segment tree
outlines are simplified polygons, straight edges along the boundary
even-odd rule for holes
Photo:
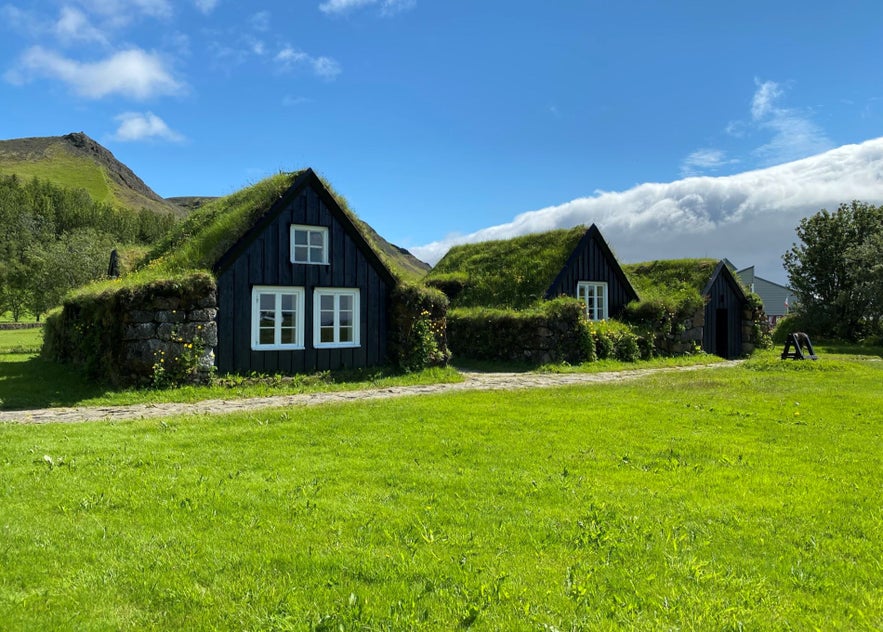
[[[64,297],[69,291],[105,275],[111,251],[114,245],[112,236],[89,229],[78,229],[64,234],[60,239],[44,244],[33,244],[26,252],[26,264],[29,271],[28,284],[31,291],[28,307],[37,318],[49,309],[61,303]]]
[[[801,244],[795,244],[783,257],[785,268],[800,303],[798,309],[806,321],[813,324],[813,333],[855,340],[865,334],[880,331],[880,294],[873,291],[880,283],[879,257],[883,232],[883,208],[854,201],[849,204],[843,204],[833,213],[823,209],[811,217],[802,219],[796,231]]]

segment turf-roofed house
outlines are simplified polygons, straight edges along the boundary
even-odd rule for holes
[[[386,241],[352,213],[344,201],[310,169],[291,174],[280,174],[226,197],[215,200],[194,211],[149,254],[139,268],[119,280],[119,289],[112,281],[72,298],[64,309],[73,314],[90,294],[110,304],[105,309],[118,324],[95,335],[122,339],[115,352],[98,362],[107,366],[98,372],[124,383],[155,375],[160,361],[170,362],[180,374],[191,369],[179,363],[198,346],[197,366],[213,365],[219,373],[296,373],[377,366],[396,361],[417,318],[435,318],[443,322],[446,301],[428,297],[415,283],[429,267]],[[197,332],[191,324],[191,312],[212,317]],[[60,354],[60,359],[85,360],[74,353]]]
[[[447,294],[455,311],[449,320],[449,338],[453,353],[471,357],[527,360],[535,362],[554,360],[579,361],[578,344],[569,337],[574,333],[573,313],[554,302],[561,297],[569,297],[572,306],[578,301],[584,316],[590,321],[602,321],[620,316],[628,303],[638,300],[638,295],[595,224],[522,236],[511,239],[461,245],[451,248],[426,277],[426,284],[439,288]],[[497,341],[485,344],[475,327],[481,322],[493,323],[483,337]]]
[[[619,315],[628,302],[639,299],[637,294],[596,225],[582,226],[527,235],[510,239],[453,246],[426,277],[429,283],[448,290],[452,307],[485,307],[522,309],[533,306],[540,301],[562,296],[577,297],[585,303],[586,313],[590,320],[602,320]]]
[[[656,344],[670,352],[684,352],[691,348],[730,359],[750,353],[755,347],[768,345],[768,329],[760,298],[751,292],[743,285],[724,260],[704,259],[685,259],[656,261],[623,265],[644,299],[630,311],[629,317],[632,322],[658,323],[666,319],[675,329],[665,328],[670,335],[667,340],[658,340]]]

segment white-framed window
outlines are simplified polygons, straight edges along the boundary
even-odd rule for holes
[[[329,249],[328,244],[329,234],[328,227],[300,225],[290,225],[291,262],[301,264],[324,265],[329,263]]]
[[[608,317],[608,287],[606,282],[579,282],[577,286],[577,298],[584,302],[586,311],[587,319],[595,321],[606,320]]]
[[[360,294],[357,288],[316,288],[314,292],[314,320],[313,339],[315,348],[342,347],[360,347]]]
[[[256,350],[287,350],[304,348],[304,287],[254,286],[252,292],[252,340],[251,349]]]

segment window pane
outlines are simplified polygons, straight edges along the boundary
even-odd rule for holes
[[[308,242],[308,232],[301,230],[294,230],[294,241],[295,245],[306,245]]]
[[[324,328],[327,327],[334,327],[334,311],[327,311],[323,310],[320,314],[320,326]]]
[[[292,311],[294,308],[294,295],[290,294],[281,294],[281,309],[284,311]]]
[[[294,250],[294,261],[299,262],[308,262],[308,246],[304,245],[295,245]]]
[[[339,342],[353,342],[353,328],[348,326],[346,327],[342,326],[340,329],[340,333]]]
[[[309,243],[314,247],[322,248],[324,245],[324,233],[320,231],[310,231],[310,239]]]
[[[353,299],[352,295],[340,295],[339,300],[340,311],[352,311]]]
[[[275,296],[271,294],[259,294],[259,305],[261,310],[267,310],[271,311],[275,309]]]
[[[334,331],[333,327],[322,327],[320,331],[320,339],[322,343],[334,343]]]
[[[320,299],[320,309],[324,311],[334,311],[334,295],[322,295]]]
[[[322,248],[317,248],[311,247],[309,255],[310,259],[309,260],[310,263],[324,263],[325,259]]]
[[[353,315],[352,311],[341,311],[339,314],[339,324],[341,327],[348,326],[352,326],[353,322]]]
[[[296,331],[293,327],[291,328],[287,328],[283,327],[281,330],[281,344],[294,344],[296,341]]]
[[[272,327],[275,321],[275,311],[260,311],[260,327]]]
[[[263,345],[264,344],[274,344],[274,328],[266,328],[262,327],[259,331],[259,343]]]

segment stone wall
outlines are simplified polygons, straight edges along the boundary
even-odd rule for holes
[[[214,350],[217,345],[217,308],[216,293],[201,297],[162,297],[145,304],[134,305],[132,310],[120,314],[123,327],[121,357],[122,361],[121,372],[130,376],[132,382],[140,383],[151,380],[162,380],[192,382],[205,382],[209,377],[214,367]]]
[[[205,382],[214,370],[214,351],[217,345],[217,291],[214,278],[206,272],[195,272],[187,277],[153,282],[133,287],[125,286],[95,294],[82,294],[67,300],[60,311],[47,316],[44,332],[43,355],[56,361],[71,363],[81,366],[89,377],[119,386],[166,385]]]
[[[582,305],[573,298],[563,302],[559,300],[543,305],[541,312],[520,313],[511,311],[491,310],[478,311],[466,310],[449,312],[447,327],[448,345],[454,355],[479,360],[497,360],[523,362],[535,365],[556,362],[580,363],[588,358],[587,346],[592,344],[586,328],[581,324],[584,319]]]
[[[705,324],[705,308],[703,307],[693,315],[682,322],[680,327],[675,328],[678,333],[666,335],[661,334],[656,337],[655,344],[657,349],[668,355],[680,355],[690,353],[702,348]],[[761,311],[749,308],[743,311],[741,322],[742,345],[741,350],[743,355],[747,355],[753,352],[756,348],[765,346],[765,342],[761,340],[767,327],[765,314]]]

